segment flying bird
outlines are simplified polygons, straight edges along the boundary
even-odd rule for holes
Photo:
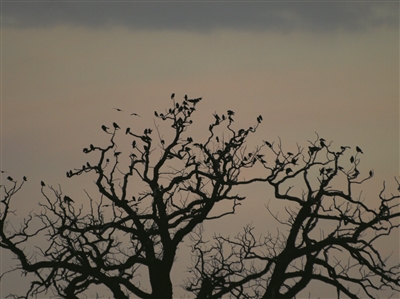
[[[118,111],[119,112],[124,111],[122,109],[118,108],[112,108]]]
[[[357,145],[356,147],[356,151],[362,154],[363,154],[363,152]]]
[[[103,130],[104,131],[107,133],[109,133],[107,131],[109,128],[104,125],[101,126],[101,127]]]
[[[139,114],[132,112],[134,113],[129,114],[132,116],[136,116],[140,117],[140,115],[137,115]]]
[[[119,124],[117,124],[114,122],[113,121],[113,126],[115,130],[119,129],[121,128],[117,125]]]

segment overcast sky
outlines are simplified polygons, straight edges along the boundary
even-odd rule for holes
[[[262,113],[264,121],[258,133],[259,139],[277,140],[278,135],[288,150],[295,150],[297,144],[308,147],[308,140],[315,139],[315,131],[335,145],[359,145],[365,152],[360,169],[365,172],[374,169],[376,174],[364,196],[367,201],[375,201],[384,179],[393,186],[393,176],[399,175],[399,3],[395,1],[240,1],[150,1],[144,2],[124,1],[14,1],[1,1],[2,40],[1,117],[1,169],[8,172],[1,177],[2,184],[8,174],[20,180],[24,174],[29,178],[25,189],[35,203],[41,199],[39,182],[43,180],[50,185],[61,184],[65,191],[84,202],[82,179],[67,180],[65,172],[86,162],[88,158],[81,150],[90,143],[104,143],[107,139],[99,126],[117,121],[122,126],[134,126],[140,129],[153,125],[153,111],[168,108],[171,93],[182,99],[186,95],[204,98],[197,112],[196,134],[201,134],[213,120],[212,112],[236,111],[236,126],[253,126],[257,116]],[[263,186],[251,189],[247,195],[253,203],[243,208],[237,226],[253,221],[264,226],[264,214],[260,213],[260,221],[252,212],[252,220],[245,214],[253,209],[263,211],[264,203],[273,196],[264,194]],[[27,212],[32,208],[21,195],[17,202],[19,211]],[[132,118],[128,112],[137,112],[141,117]],[[124,113],[118,113],[113,107],[123,108]]]

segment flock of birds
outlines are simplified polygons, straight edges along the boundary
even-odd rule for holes
[[[326,147],[326,140],[320,137],[320,146],[309,146],[309,154],[312,155],[320,150],[324,147]],[[189,99],[187,95],[185,95],[184,100],[195,105],[199,102],[202,98]],[[70,204],[74,202],[69,196],[65,195],[63,199],[65,203]],[[232,117],[235,113],[232,110],[228,110],[227,113],[229,120],[233,121]],[[104,132],[109,133],[108,131],[110,128],[102,124],[101,128]],[[117,123],[113,122],[113,127],[115,131],[121,129]],[[356,150],[357,154],[359,153],[363,154],[362,149],[358,146],[356,146]],[[140,117],[141,116],[133,111],[130,116]],[[263,119],[260,114],[257,118],[257,122],[260,123]],[[113,109],[119,112],[125,112],[120,108],[114,107]],[[349,161],[353,164],[355,161],[355,157],[351,156]],[[341,146],[342,153],[343,152],[350,146]],[[264,141],[268,147],[272,148],[272,144],[267,141]],[[7,179],[12,182],[17,182],[10,176],[8,176]],[[171,100],[175,100],[175,93],[171,93]],[[287,176],[292,171],[289,167],[286,171]],[[45,187],[47,185],[41,180],[41,188]],[[369,173],[370,177],[374,175],[372,169]],[[27,182],[27,177],[23,175],[23,181]],[[130,133],[130,129],[127,127],[126,134]],[[7,172],[1,169],[0,173],[5,173]],[[328,169],[324,169],[324,171],[328,171]]]

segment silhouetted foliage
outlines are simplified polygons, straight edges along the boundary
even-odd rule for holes
[[[169,129],[172,133],[166,137],[157,125],[140,133],[128,128],[124,132],[116,122],[100,127],[111,139],[106,147],[91,144],[83,149],[84,153],[97,157],[96,163],[88,163],[65,173],[69,179],[86,173],[93,173],[99,194],[97,199],[88,194],[89,212],[77,207],[76,200],[41,181],[41,192],[44,197],[43,212],[29,215],[18,230],[8,222],[13,213],[12,199],[23,186],[26,178],[20,183],[9,176],[11,187],[1,186],[4,193],[0,215],[0,246],[12,252],[20,263],[14,270],[35,275],[28,292],[22,297],[37,296],[50,290],[64,298],[80,298],[91,287],[101,285],[107,288],[115,298],[173,298],[171,271],[178,252],[178,246],[185,240],[191,244],[193,261],[184,288],[197,298],[220,298],[225,295],[232,298],[293,298],[314,279],[336,287],[338,299],[341,293],[351,298],[373,297],[373,289],[391,288],[398,293],[400,280],[399,265],[389,266],[376,248],[375,243],[398,227],[399,214],[396,210],[398,195],[384,196],[385,186],[380,195],[381,208],[377,211],[367,206],[352,193],[353,188],[374,176],[372,171],[364,178],[358,169],[362,150],[356,146],[356,153],[346,154],[352,149],[345,145],[338,149],[319,136],[306,148],[297,147],[297,152],[284,152],[280,143],[264,141],[249,151],[246,143],[249,135],[255,132],[264,119],[259,115],[253,125],[247,128],[235,129],[233,125],[235,113],[229,109],[225,114],[214,114],[214,122],[208,126],[208,135],[202,142],[189,134],[193,114],[201,98],[190,98],[186,95],[181,103],[175,101],[175,94],[171,94],[171,108],[164,111],[155,111],[154,116],[164,129]],[[287,218],[278,217],[268,208],[271,217],[289,228],[287,234],[283,231],[275,236],[268,232],[263,238],[256,237],[250,225],[245,227],[244,232],[232,237],[216,235],[210,243],[203,239],[202,223],[233,214],[245,197],[236,193],[235,187],[257,183],[266,183],[273,187],[275,199],[287,202]],[[47,242],[34,256],[24,248],[25,243],[45,232]],[[115,138],[123,134],[130,138],[130,148],[117,147]],[[245,170],[259,167],[265,173],[258,178]],[[31,224],[34,218],[40,220],[41,226],[32,232]],[[222,201],[228,209],[219,213],[215,207]],[[344,179],[345,184],[335,184],[337,177]],[[140,283],[148,279],[148,290]],[[350,161],[350,167],[343,166],[343,160]]]

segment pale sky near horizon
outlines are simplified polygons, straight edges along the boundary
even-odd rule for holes
[[[58,183],[78,198],[84,187],[65,178],[65,172],[86,162],[88,158],[81,152],[89,143],[106,142],[107,138],[99,127],[103,124],[110,125],[114,120],[121,125],[142,128],[153,125],[153,111],[169,108],[170,94],[174,92],[181,100],[186,93],[191,97],[203,97],[195,117],[197,130],[206,129],[213,120],[212,112],[236,111],[235,125],[252,126],[260,113],[265,118],[256,136],[276,142],[279,136],[287,150],[294,150],[297,143],[304,147],[318,134],[336,145],[360,146],[364,152],[360,168],[364,173],[374,168],[375,178],[368,183],[366,200],[375,200],[384,180],[394,189],[393,176],[399,176],[399,3],[395,1],[275,1],[255,2],[159,1],[155,2],[115,1],[1,1],[1,170],[8,171],[0,177],[3,185],[8,175],[20,180],[26,174],[28,181],[24,189],[34,194],[32,201],[40,200],[40,180],[56,187]],[[20,197],[18,210],[28,212],[32,207]],[[257,189],[246,196],[253,199],[260,197]],[[391,248],[397,250],[400,244],[395,236]],[[132,112],[138,113],[141,117],[128,116]],[[125,112],[116,112],[115,107],[121,108]],[[265,195],[265,202],[273,197]],[[251,204],[242,210],[251,210]],[[243,223],[251,221],[244,216]]]

